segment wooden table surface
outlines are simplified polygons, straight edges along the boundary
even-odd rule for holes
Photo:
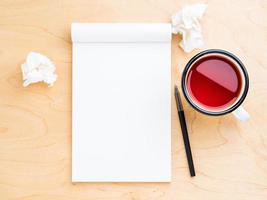
[[[222,48],[230,51],[238,55],[247,67],[250,77],[250,90],[244,105],[251,115],[251,120],[245,123],[238,122],[231,114],[221,117],[211,117],[195,112],[183,98],[197,175],[194,179],[189,176],[183,143],[173,96],[172,101],[172,183],[71,183],[71,51],[70,26],[72,22],[170,22],[170,16],[183,6],[198,1],[172,0],[42,0],[35,1],[29,0],[0,0],[0,6],[0,171],[0,200],[23,200],[118,200],[149,200],[178,199],[187,200],[191,199],[220,200],[232,199],[237,200],[250,200],[267,199],[267,36],[267,0],[206,0],[209,6],[202,23],[205,45],[203,49],[212,48]],[[35,51],[45,54],[53,60],[57,67],[58,79],[53,88],[49,88],[44,84],[36,84],[23,89],[20,67],[29,51]],[[178,46],[179,37],[174,35],[172,43],[172,83],[180,83],[181,71],[187,62],[198,50],[186,55]]]

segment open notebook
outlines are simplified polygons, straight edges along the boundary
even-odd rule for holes
[[[72,71],[73,75],[72,114],[72,181],[77,182],[169,182],[171,178],[171,25],[166,23],[142,24],[135,23],[131,24],[118,23],[114,24],[96,23],[73,23],[71,29],[73,48],[73,62]]]

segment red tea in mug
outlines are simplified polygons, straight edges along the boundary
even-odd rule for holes
[[[226,109],[236,102],[236,101],[240,95],[240,93],[242,86],[242,82],[240,72],[234,63],[228,59],[224,57],[217,55],[211,55],[199,59],[192,65],[188,73],[186,81],[187,88],[188,92],[191,97],[199,106],[209,110],[221,110]]]

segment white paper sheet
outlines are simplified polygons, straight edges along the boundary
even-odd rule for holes
[[[73,74],[72,115],[72,182],[169,182],[171,178],[171,25],[163,23],[157,24],[108,24],[74,23],[72,27],[73,55],[73,63],[72,70]]]

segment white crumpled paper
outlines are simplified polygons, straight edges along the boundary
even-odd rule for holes
[[[57,75],[54,73],[56,68],[55,67],[51,60],[45,56],[39,53],[33,52],[31,52],[27,55],[26,62],[21,65],[22,73],[24,82],[23,85],[25,87],[33,83],[41,82],[42,81],[46,83],[50,86],[54,86],[53,85],[57,78]]]
[[[197,48],[199,48],[203,46],[204,45],[200,23],[201,22],[199,22],[203,15],[207,7],[207,4],[195,4],[190,6],[186,6],[180,11],[174,15],[172,17],[172,31],[175,35],[176,34],[178,33],[182,35],[182,40],[179,44],[182,48],[184,51],[188,53]]]

